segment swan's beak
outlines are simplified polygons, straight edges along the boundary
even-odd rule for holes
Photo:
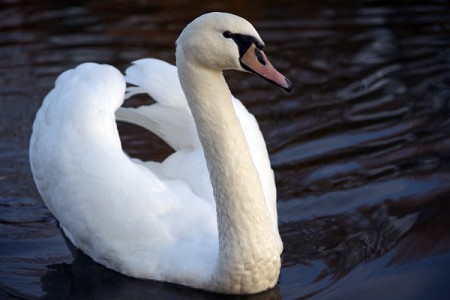
[[[257,48],[255,44],[251,44],[251,45],[243,55],[241,56],[240,61],[242,65],[246,70],[256,74],[260,76],[266,80],[282,88],[288,92],[292,91],[292,82],[279,72],[273,67],[263,51]]]

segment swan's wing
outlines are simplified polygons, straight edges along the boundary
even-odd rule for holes
[[[198,196],[187,183],[179,179],[171,179],[133,162],[122,151],[113,112],[124,102],[125,81],[119,71],[111,66],[85,64],[62,74],[57,80],[54,88],[47,96],[35,119],[30,145],[30,161],[35,181],[42,198],[55,216],[72,242],[95,260],[122,273],[137,277],[180,282],[176,277],[197,279],[209,275],[217,257],[218,241],[215,208],[208,202]],[[178,159],[184,159],[181,152]]]
[[[238,99],[233,98],[233,102],[236,113],[242,127],[249,146],[252,158],[259,175],[266,201],[267,206],[271,215],[274,228],[278,231],[277,211],[276,204],[276,190],[274,173],[271,167],[268,153],[265,141],[256,119],[244,106]]]
[[[195,123],[180,84],[176,67],[166,62],[156,59],[149,58],[135,61],[126,71],[125,80],[134,86],[127,88],[127,98],[137,94],[147,93],[157,102],[150,105],[145,105],[135,108],[119,108],[116,112],[116,119],[138,125],[156,134],[160,137],[176,151],[161,164],[143,163],[146,167],[157,168],[158,172],[167,178],[174,179],[179,179],[187,182],[196,194],[203,199],[207,200],[210,204],[215,205],[212,188],[202,148],[198,139]]]
[[[150,95],[157,103],[150,105],[144,105],[137,108],[121,108],[117,110],[116,115],[117,120],[136,124],[149,130],[156,134],[161,138],[175,150],[187,149],[194,149],[199,144],[194,121],[178,79],[176,67],[163,61],[155,59],[142,59],[134,62],[126,71],[125,81],[135,86],[127,88],[127,98],[137,94],[146,93]]]
[[[129,83],[135,85],[135,87],[129,88],[127,98],[137,93],[148,93],[159,103],[168,107],[180,107],[189,108],[179,81],[176,67],[162,60],[151,58],[146,58],[144,59],[136,60],[126,71],[125,80]]]
[[[156,104],[132,108],[120,108],[116,113],[117,119],[139,125],[153,132],[159,136],[176,150],[182,150],[167,159],[162,166],[162,172],[170,178],[177,176],[188,182],[199,195],[206,199],[213,201],[212,189],[203,154],[203,150],[199,142],[194,121],[178,78],[176,67],[163,61],[155,59],[142,59],[134,62],[132,66],[127,69],[125,79],[135,87],[128,88],[128,97],[140,93],[146,93],[156,100]],[[267,204],[275,226],[277,228],[276,191],[273,172],[271,168],[265,142],[255,118],[242,104],[239,100],[233,97],[233,104],[238,118],[240,122],[249,145],[252,157],[259,174]]]

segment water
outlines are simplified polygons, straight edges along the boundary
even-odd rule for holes
[[[280,280],[276,288],[249,298],[319,299],[447,299],[450,295],[450,201],[450,8],[446,1],[268,1],[253,3],[237,1],[108,1],[5,1],[0,4],[0,298],[27,299],[144,299],[151,298],[184,299],[188,297],[215,299],[215,295],[169,284],[131,279],[106,269],[94,262],[67,243],[36,191],[28,164],[28,142],[35,113],[59,73],[82,62],[93,61],[112,64],[124,70],[132,60],[154,56],[174,63],[174,41],[186,23],[202,13],[213,10],[233,12],[251,20],[266,42],[266,52],[274,65],[293,81],[295,90],[289,95],[252,76],[233,72],[226,74],[232,90],[258,119],[267,142],[277,182],[280,230],[285,246]],[[171,151],[161,141],[156,148],[148,149],[157,138],[135,127],[121,125],[120,129],[126,150],[134,156],[161,159]]]

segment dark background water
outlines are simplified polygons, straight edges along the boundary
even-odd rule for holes
[[[0,299],[152,299],[217,298],[218,296],[170,284],[131,279],[100,266],[65,242],[54,218],[45,207],[33,184],[28,161],[28,142],[35,113],[59,73],[82,62],[93,61],[112,64],[123,70],[134,60],[144,57],[156,57],[174,63],[174,41],[186,23],[205,12],[216,10],[239,14],[253,23],[266,43],[266,52],[274,65],[295,83],[294,93],[286,94],[253,76],[234,73],[226,74],[233,92],[256,115],[266,139],[277,182],[280,230],[285,246],[280,281],[275,289],[249,298],[292,299],[449,299],[450,288],[450,7],[447,1],[238,1],[93,1],[4,1],[0,1]],[[135,127],[119,125],[125,147],[132,156],[161,159],[171,151],[161,142],[154,146],[157,138]]]

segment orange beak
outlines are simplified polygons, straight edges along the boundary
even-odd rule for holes
[[[263,51],[257,48],[255,44],[251,44],[251,46],[247,50],[241,57],[240,61],[243,68],[249,71],[258,75],[264,79],[282,88],[288,92],[292,91],[292,82],[274,68],[267,58]]]

